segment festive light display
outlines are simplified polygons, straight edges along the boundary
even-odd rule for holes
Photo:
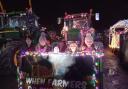
[[[68,60],[69,61],[65,62],[66,59],[72,59],[68,57],[71,56],[70,54],[66,53],[61,53],[58,51],[48,52],[44,52],[46,53],[39,51],[32,51],[28,50],[26,51],[22,50],[21,55],[21,57],[30,56],[34,58],[37,57],[36,61],[33,62],[37,62],[41,60],[37,58],[41,57],[45,58],[49,56],[50,56],[50,62],[52,62],[55,67],[55,69],[58,71],[55,71],[55,75],[56,75],[60,74],[59,70],[60,72],[60,68],[64,68],[65,67],[64,65],[68,66],[72,64],[70,63],[73,63],[73,59],[72,62]],[[99,76],[99,72],[100,72],[99,68],[101,67],[102,63],[101,64],[99,60],[102,60],[102,58],[104,55],[103,50],[99,51],[95,51],[95,55],[91,55],[96,57],[96,59],[94,58],[95,61],[94,66],[95,73],[92,75],[92,80],[88,81],[87,83],[92,85],[98,89],[99,85],[99,81],[100,81],[98,77],[96,76]],[[18,89],[22,89],[23,83],[23,82],[19,80],[19,86],[20,88]],[[62,73],[67,70],[63,69],[63,72],[61,72]],[[78,55],[71,55],[74,56],[80,56]],[[29,87],[32,87],[30,84]],[[57,48],[53,49],[56,50],[56,49]],[[40,59],[43,60],[45,59]],[[22,79],[21,76],[20,78]],[[84,54],[83,56],[85,56]],[[68,55],[70,56],[67,56]],[[66,58],[67,57],[69,58]],[[57,67],[58,66],[60,67]]]
[[[122,34],[126,34],[128,31],[128,20],[121,20],[117,22],[117,23],[110,27],[109,34],[109,47],[113,49],[117,48],[118,50],[120,47],[120,35]],[[121,31],[117,31],[118,28],[123,28],[123,30]]]
[[[120,34],[115,33],[115,35],[113,32],[112,37],[111,44],[108,46],[111,48],[120,48],[120,44],[119,46],[120,40]]]
[[[24,59],[23,60],[28,61],[29,59],[26,59],[30,57],[30,60],[33,63],[29,62],[33,69],[35,65],[39,67],[35,73],[36,75],[40,74],[39,72],[39,68],[43,68],[41,69],[41,73],[45,71],[46,68],[45,63],[41,65],[44,65],[42,66],[38,65],[38,62],[42,60],[49,59],[46,61],[49,61],[54,67],[52,74],[53,73],[55,77],[58,76],[65,74],[68,70],[67,68],[74,63],[73,57],[79,56],[91,56],[94,63],[92,65],[95,71],[95,73],[91,75],[91,79],[87,82],[92,85],[98,89],[99,85],[98,85],[100,80],[99,80],[97,76],[100,71],[99,69],[100,69],[102,63],[100,63],[102,59],[103,55],[104,57],[103,49],[101,50],[97,50],[99,45],[97,45],[96,50],[93,50],[92,45],[93,44],[95,44],[92,36],[94,33],[95,29],[91,28],[88,27],[90,27],[90,23],[91,13],[90,14],[86,13],[79,13],[81,14],[66,15],[64,19],[65,20],[64,25],[62,32],[62,34],[65,38],[67,42],[69,40],[67,40],[68,38],[67,33],[71,31],[68,30],[73,30],[75,31],[71,33],[75,34],[78,30],[81,35],[82,42],[86,33],[85,41],[84,39],[85,44],[87,44],[88,49],[80,50],[74,54],[73,55],[70,53],[63,53],[59,52],[59,50],[56,46],[53,52],[42,52],[44,51],[40,49],[36,51],[26,50],[27,51],[23,50],[21,51],[20,58],[17,60],[22,60],[23,57]],[[19,85],[19,89],[23,89],[24,83],[25,82],[20,80],[24,80],[25,77],[28,78],[28,75],[23,72],[18,70],[19,75],[18,77]],[[32,89],[32,84],[30,84],[28,83],[27,87],[28,89]],[[34,81],[38,80],[38,78],[36,79],[35,77]],[[66,21],[68,22],[69,20],[69,24],[66,23]],[[73,23],[72,20],[72,19],[74,19]],[[63,80],[59,80],[57,81],[61,81]],[[48,73],[44,74],[47,75],[47,74]],[[45,78],[47,78],[46,75]],[[62,81],[65,82],[65,80]],[[86,57],[85,58],[86,61]],[[78,85],[77,83],[76,85]],[[31,4],[30,5],[31,7]],[[77,45],[78,47],[78,44]]]
[[[25,52],[25,51],[22,51],[20,56],[19,56],[24,57],[24,56],[33,56],[34,57],[34,56],[42,56],[43,57],[43,56],[47,56],[52,54],[59,54],[59,55],[70,55],[69,53],[62,53],[58,51],[58,48],[57,51],[54,51],[54,52],[46,52],[44,53],[44,52],[37,52],[37,51],[27,51]],[[97,57],[97,58],[102,58],[104,56],[104,53],[103,52],[95,52],[95,55],[92,55],[93,56]],[[83,53],[83,51],[80,52],[77,52],[78,54],[82,54]],[[85,56],[85,55],[73,55],[73,56]],[[89,51],[89,50],[88,51]],[[90,56],[91,56],[91,55]]]
[[[67,57],[72,56],[70,54],[66,53],[60,53],[59,51],[55,52],[57,51],[53,52],[46,52],[48,53],[44,52],[46,53],[40,52],[27,50],[27,51],[22,50],[21,55],[21,57],[30,56],[34,58],[37,57],[43,57],[47,58],[45,57],[50,56],[50,60],[53,64],[54,63],[56,64],[54,64],[56,69],[58,69],[58,67],[56,66],[58,66],[57,62],[58,62],[62,61],[61,65],[62,65],[61,67],[63,68],[63,65],[67,65],[68,64],[70,65],[71,62],[68,60],[67,62],[69,63],[64,64],[63,63],[65,62],[63,61],[67,59],[66,58],[66,55]],[[95,59],[96,63],[95,61],[94,69],[95,71],[99,71],[99,69],[100,65],[99,60],[102,60],[99,58],[102,58],[104,53],[102,53],[96,52],[95,54],[97,55],[94,55],[98,57],[95,57],[99,59]],[[98,72],[95,72],[97,73],[92,75],[92,80],[87,83],[94,85],[92,86],[97,87],[97,89],[98,89],[99,83],[99,79],[97,78]],[[23,82],[19,81],[19,84],[20,88],[18,89],[22,89],[22,86]],[[63,60],[62,60],[58,59],[60,60],[56,60],[61,57],[61,59],[62,59],[62,55],[63,56],[64,60]],[[40,59],[38,59],[34,62],[36,62],[40,61]],[[58,71],[57,70],[55,74],[58,75]],[[75,56],[80,56],[78,55],[72,55]],[[30,87],[32,86],[30,85],[29,85]],[[68,54],[69,56],[67,56]],[[85,56],[84,54],[83,56]],[[93,54],[92,56],[94,56]],[[70,57],[69,59],[71,59]]]

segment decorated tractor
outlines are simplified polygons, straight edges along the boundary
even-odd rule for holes
[[[95,35],[96,30],[92,27],[92,19],[91,19],[93,15],[92,12],[92,8],[89,13],[83,13],[71,14],[67,14],[66,12],[64,19],[64,25],[62,30],[61,33],[62,34],[64,38],[68,45],[69,44],[72,42],[76,42],[79,47],[81,47],[81,51],[83,48],[83,46],[86,46],[86,48],[91,48],[91,47],[96,49],[96,50],[100,49],[100,52],[102,48],[102,50],[101,54],[103,51],[103,46],[102,42],[98,41],[95,41],[96,33]],[[91,49],[90,51],[92,51]]]
[[[29,32],[27,33],[33,34],[34,31],[38,29],[39,29],[38,21],[38,17],[30,10],[25,11],[27,12],[17,12],[1,13],[0,16],[1,21],[0,24],[0,36],[1,38],[5,38],[6,40],[9,39],[18,39],[22,38],[21,35],[23,35],[24,32]]]
[[[38,17],[33,13],[32,9],[32,5],[31,0],[29,0],[28,3],[28,9],[27,7],[26,11],[14,12],[8,12],[10,13],[6,12],[6,11],[3,5],[2,4],[1,0],[0,3],[0,42],[2,43],[9,40],[18,40],[24,37],[21,36],[24,36],[24,32],[26,32],[30,35],[32,35],[33,34],[35,30],[39,29],[38,21]]]
[[[80,55],[81,53],[83,57],[84,55],[86,59],[86,56],[90,56],[94,58],[93,63],[96,64],[98,63],[100,65],[94,65],[94,67],[98,72],[92,75],[92,77],[96,76],[94,83],[94,86],[98,88],[99,87],[102,89],[102,86],[101,82],[102,82],[101,78],[97,77],[100,73],[100,77],[102,77],[102,73],[101,75],[102,69],[102,62],[101,60],[104,54],[103,51],[103,46],[102,42],[95,42],[95,30],[92,26],[91,21],[92,21],[91,19],[92,15],[92,11],[91,9],[89,13],[85,13],[71,14],[66,14],[64,18],[64,25],[62,30],[61,33],[62,34],[64,38],[67,43],[67,45],[71,46],[75,46],[76,44],[80,49],[79,48]],[[96,84],[95,81],[99,81],[100,83],[99,85],[95,85]],[[100,84],[101,86],[99,86]]]

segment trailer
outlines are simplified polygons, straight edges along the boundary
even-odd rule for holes
[[[128,68],[127,63],[128,65],[128,49],[127,51],[128,45],[128,19],[124,19],[126,20],[121,20],[116,23],[112,26],[110,27],[109,32],[109,48],[110,46],[111,50],[112,48],[115,53],[115,50],[118,55],[116,56],[119,56],[120,60],[120,63],[124,66]]]

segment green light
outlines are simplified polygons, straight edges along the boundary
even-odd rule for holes
[[[94,64],[97,66],[100,64],[97,62]]]

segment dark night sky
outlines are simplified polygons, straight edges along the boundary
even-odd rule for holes
[[[108,28],[119,20],[123,19],[127,19],[128,17],[128,1],[120,0],[32,0],[32,4],[33,10],[37,15],[39,18],[40,16],[40,23],[45,26],[49,26],[57,23],[57,17],[63,17],[65,11],[69,13],[75,13],[84,12],[88,12],[91,7],[94,11],[94,13],[97,12],[101,13],[100,14],[100,19],[102,19],[98,22],[95,22],[95,26],[101,29],[106,28]],[[12,11],[18,11],[25,10],[26,7],[28,7],[28,0],[1,0],[3,4],[3,5],[7,12]]]

